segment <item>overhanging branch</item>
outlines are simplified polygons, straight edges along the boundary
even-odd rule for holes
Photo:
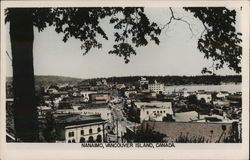
[[[163,29],[164,29],[169,26],[172,21],[172,20],[181,21],[188,25],[189,29],[192,34],[193,37],[194,35],[194,34],[190,23],[187,21],[179,17],[178,18],[176,17],[175,16],[172,8],[170,7],[169,7],[171,14],[171,16],[169,20],[162,28]]]

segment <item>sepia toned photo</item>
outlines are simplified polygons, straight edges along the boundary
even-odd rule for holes
[[[1,61],[4,61],[4,75],[2,79],[4,86],[5,144],[55,144],[70,145],[74,143],[90,149],[111,147],[118,148],[156,148],[161,147],[174,148],[180,144],[214,144],[240,145],[247,140],[243,135],[245,125],[243,120],[243,107],[250,108],[243,105],[244,93],[243,81],[245,69],[242,61],[245,54],[243,50],[244,35],[242,24],[245,19],[241,16],[245,6],[167,6],[151,7],[147,5],[135,6],[80,6],[70,7],[15,7],[9,6],[2,9],[3,24],[5,28],[3,32],[4,50],[1,51]]]

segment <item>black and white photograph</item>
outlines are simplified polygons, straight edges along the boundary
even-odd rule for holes
[[[109,149],[118,150],[121,154],[124,149],[140,149],[149,152],[156,150],[178,150],[179,145],[194,145],[209,146],[213,145],[218,149],[229,148],[237,145],[239,150],[245,150],[244,154],[230,157],[218,154],[216,158],[248,159],[249,154],[246,150],[248,141],[249,111],[249,67],[249,44],[245,45],[249,38],[249,18],[242,16],[249,12],[249,3],[242,2],[236,5],[186,5],[170,5],[166,2],[161,5],[154,2],[152,6],[147,3],[132,5],[99,5],[84,4],[60,5],[59,1],[54,5],[43,5],[39,7],[32,5],[16,5],[5,3],[1,10],[1,113],[4,117],[1,122],[1,143],[6,146],[35,145],[50,145],[73,146],[83,151],[100,149],[104,152]],[[160,159],[167,159],[166,155]]]

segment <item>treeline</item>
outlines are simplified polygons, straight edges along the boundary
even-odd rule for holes
[[[224,76],[214,75],[204,75],[202,76],[142,76],[145,78],[150,81],[148,82],[150,83],[154,83],[155,79],[158,83],[163,83],[166,85],[186,85],[199,84],[203,84],[218,85],[224,83],[241,83],[242,81],[242,76],[240,75],[228,75]],[[106,81],[109,83],[123,83],[127,84],[130,83],[134,83],[139,82],[137,81],[141,79],[141,76],[130,76],[126,77],[112,77],[106,78]],[[91,79],[94,80],[96,79]]]

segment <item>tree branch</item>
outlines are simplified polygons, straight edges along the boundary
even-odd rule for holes
[[[12,62],[12,59],[6,50],[6,53],[10,61]]]
[[[192,33],[192,36],[194,36],[194,34],[190,23],[187,21],[179,17],[180,18],[175,17],[173,10],[170,6],[169,8],[171,13],[171,16],[169,20],[161,29],[165,29],[164,28],[169,26],[169,24],[173,21],[171,20],[181,21],[187,24],[191,33]]]

